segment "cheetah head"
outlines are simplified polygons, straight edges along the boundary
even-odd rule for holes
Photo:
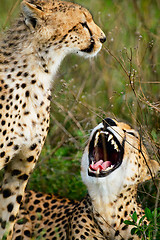
[[[22,12],[24,16],[25,22],[31,32],[36,43],[37,47],[41,48],[41,46],[45,47],[47,52],[53,50],[61,51],[64,56],[70,53],[75,53],[81,56],[86,57],[93,57],[101,50],[102,44],[106,39],[105,35],[102,31],[94,22],[91,15],[88,10],[76,4],[69,2],[53,0],[23,0],[22,5]]]
[[[137,131],[133,129],[128,125],[124,123],[115,121],[115,120],[108,118],[103,120],[103,122],[93,129],[88,144],[86,148],[82,159],[81,170],[82,179],[87,186],[89,191],[95,191],[97,188],[97,186],[102,189],[102,192],[106,191],[106,188],[110,193],[116,190],[118,195],[118,192],[122,190],[124,186],[138,185],[138,183],[142,182],[151,178],[151,176],[155,176],[155,175],[160,168],[159,164],[155,161],[149,159],[147,152],[145,148]]]

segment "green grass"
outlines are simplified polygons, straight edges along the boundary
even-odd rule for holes
[[[80,161],[84,147],[90,133],[90,130],[106,116],[114,117],[129,123],[140,131],[144,137],[144,141],[152,158],[159,160],[160,150],[160,108],[159,104],[160,96],[160,83],[159,79],[160,73],[160,41],[158,25],[159,25],[159,11],[160,6],[158,1],[146,1],[90,0],[86,1],[82,0],[77,0],[76,2],[86,7],[92,12],[95,21],[103,30],[107,36],[107,40],[102,50],[97,57],[91,60],[84,59],[77,56],[68,56],[63,62],[53,86],[52,97],[53,95],[52,104],[50,130],[38,164],[31,177],[28,187],[35,190],[54,193],[76,199],[81,198],[87,192],[81,181],[80,172]],[[19,1],[13,0],[0,0],[0,29],[4,29],[10,24],[17,14],[19,10]],[[151,182],[140,189],[140,197],[145,206],[144,198],[150,207],[154,209],[155,200],[159,197],[153,183]],[[153,199],[149,198],[151,192]]]

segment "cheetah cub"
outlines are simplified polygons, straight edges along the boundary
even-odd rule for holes
[[[93,130],[83,156],[81,166],[81,173],[83,181],[86,185],[89,193],[82,201],[74,202],[64,198],[58,198],[53,195],[49,194],[36,193],[32,191],[26,193],[25,200],[21,206],[19,218],[15,225],[13,240],[18,240],[22,239],[27,240],[34,238],[53,240],[78,240],[82,239],[91,240],[118,240],[122,239],[127,240],[137,240],[140,238],[130,235],[131,227],[124,224],[124,220],[129,220],[132,213],[136,211],[139,219],[143,215],[143,211],[140,205],[136,203],[137,187],[139,183],[151,178],[150,172],[154,176],[160,168],[159,164],[155,161],[149,159],[145,148],[141,142],[139,134],[128,125],[124,123],[107,118],[95,128]]]
[[[0,240],[6,231],[11,238],[12,230],[30,173],[32,172],[42,149],[49,127],[51,84],[58,68],[64,57],[70,53],[74,53],[84,57],[94,57],[100,50],[104,41],[105,43],[106,38],[103,32],[94,22],[90,13],[84,8],[76,4],[68,2],[48,0],[25,0],[21,2],[22,12],[20,17],[12,28],[5,33],[0,41],[0,119],[1,123],[0,134],[0,169],[5,168],[4,177],[0,194]]]

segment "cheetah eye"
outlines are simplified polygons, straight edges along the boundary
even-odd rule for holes
[[[81,24],[83,27],[84,28],[88,29],[89,32],[92,37],[92,33],[90,29],[87,24],[87,22],[82,22]]]
[[[81,23],[82,26],[88,28],[88,26],[86,22]]]
[[[42,11],[42,7],[37,5],[36,8]]]
[[[139,137],[135,134],[136,133],[131,132],[126,132],[129,134],[137,138]]]

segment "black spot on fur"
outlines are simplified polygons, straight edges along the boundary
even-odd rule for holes
[[[26,174],[22,174],[24,175],[19,176],[18,179],[26,181],[28,179],[28,175]]]
[[[12,212],[13,208],[13,204],[11,203],[9,204],[8,204],[7,208],[8,212]]]
[[[118,229],[115,233],[115,236],[118,236],[119,235],[119,231]]]
[[[6,198],[7,198],[11,196],[11,190],[9,189],[4,189],[3,192],[3,197]]]
[[[32,144],[30,148],[30,150],[34,151],[33,150],[37,147],[37,144]]]
[[[22,195],[18,195],[16,199],[17,203],[19,203],[20,204],[22,199]]]
[[[25,236],[30,237],[31,237],[31,234],[29,230],[25,230],[24,233]]]
[[[21,171],[17,169],[16,169],[12,171],[12,176],[20,175],[21,173]]]
[[[29,162],[32,162],[34,160],[34,156],[31,156],[27,158],[28,163]]]
[[[13,215],[12,214],[9,218],[9,221],[12,222],[15,220],[15,216]]]

